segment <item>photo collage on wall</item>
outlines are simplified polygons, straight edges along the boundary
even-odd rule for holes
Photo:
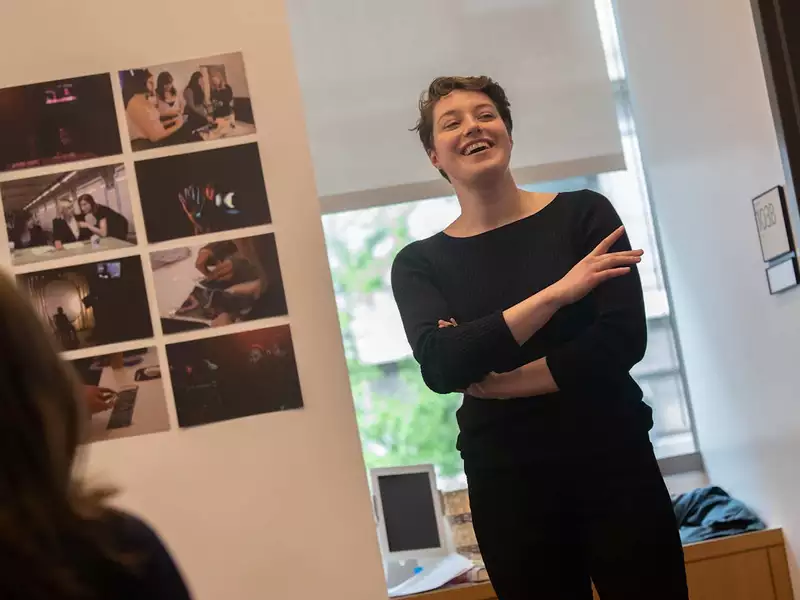
[[[83,396],[91,419],[89,443],[170,430],[169,402],[174,401],[178,427],[190,427],[260,414],[302,408],[303,403],[276,240],[258,146],[256,125],[242,53],[233,53],[160,65],[138,66],[121,71],[0,89],[0,119],[5,141],[0,147],[0,198],[5,216],[10,270],[83,385]]]

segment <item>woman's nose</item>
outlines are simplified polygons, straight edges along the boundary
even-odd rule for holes
[[[466,117],[463,122],[464,126],[464,134],[468,135],[481,132],[480,122],[476,119],[472,117]]]

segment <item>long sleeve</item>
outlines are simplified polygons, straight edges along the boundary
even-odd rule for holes
[[[616,381],[627,376],[631,368],[643,358],[647,341],[646,316],[639,272],[634,268],[630,273],[601,284],[589,295],[596,314],[596,321],[577,337],[565,344],[550,351],[546,358],[549,369],[560,390],[567,393],[590,391],[603,382]],[[622,224],[610,201],[599,194],[591,193],[586,195],[586,200],[589,204],[584,211],[576,232],[580,237],[576,244],[582,255],[586,254]],[[611,252],[632,249],[626,234],[612,247]]]
[[[68,228],[64,220],[60,218],[55,218],[52,225],[53,231],[52,236],[54,242],[66,243],[75,240]]]
[[[482,380],[489,372],[498,370],[509,363],[519,352],[519,347],[508,327],[501,310],[467,323],[459,323],[457,327],[439,328],[438,321],[454,317],[445,299],[435,284],[431,268],[423,256],[419,254],[417,245],[412,244],[399,253],[392,266],[392,288],[415,359],[419,362],[423,379],[430,389],[441,394],[455,392]]]

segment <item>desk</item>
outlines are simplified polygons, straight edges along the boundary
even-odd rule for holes
[[[90,241],[76,242],[58,250],[53,246],[43,246],[13,250],[11,254],[12,262],[15,266],[37,263],[67,257],[85,255],[102,251],[134,247],[134,243],[110,237],[99,239],[97,246],[93,247]]]
[[[150,348],[143,356],[143,361],[136,365],[113,370],[110,366],[104,368],[100,377],[99,386],[117,390],[124,386],[135,385],[139,387],[134,408],[131,426],[109,430],[105,429],[113,409],[109,409],[95,414],[91,418],[90,431],[90,442],[126,437],[169,430],[169,422],[162,378],[145,381],[135,381],[134,377],[137,370],[144,367],[159,365],[156,348]]]
[[[691,600],[793,600],[791,584],[782,530],[774,529],[765,531],[735,536],[688,545],[684,549],[687,576]],[[414,600],[497,600],[490,582],[454,586],[407,598]]]
[[[205,141],[248,135],[256,133],[256,128],[254,124],[247,123],[240,121],[235,121],[235,126],[230,123],[229,119],[221,118],[216,120],[217,127],[211,131],[200,133],[201,137]]]

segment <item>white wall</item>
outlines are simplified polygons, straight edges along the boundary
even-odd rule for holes
[[[749,0],[617,0],[622,36],[644,162],[648,172],[669,275],[701,449],[712,481],[753,506],[771,526],[783,526],[796,555],[800,549],[800,420],[798,350],[800,342],[800,288],[778,297],[769,296],[750,199],[784,180]],[[800,588],[795,558],[795,588]]]
[[[270,598],[285,600],[374,600],[387,597],[324,245],[317,198],[283,3],[279,0],[233,0],[223,6],[212,0],[141,0],[135,4],[88,0],[70,4],[58,0],[42,0],[36,4],[4,3],[0,12],[5,28],[0,40],[0,55],[17,57],[0,70],[0,87],[240,51],[244,52],[257,126],[260,151],[275,227],[253,228],[248,234],[275,229],[305,409],[264,415],[178,431],[173,406],[169,403],[173,431],[95,444],[89,451],[89,476],[121,485],[120,503],[153,523],[173,551],[198,600],[247,600]],[[144,261],[152,313],[156,308],[148,259]],[[148,155],[194,152],[198,146],[160,149]],[[138,194],[133,186],[134,215],[142,232]],[[164,362],[163,340],[138,344],[156,345]],[[133,161],[128,153],[123,160],[131,178]],[[92,162],[106,164],[120,162],[120,156]],[[125,252],[147,254],[146,247]],[[117,88],[117,110],[121,110],[121,96]],[[59,43],[67,31],[70,43]],[[221,140],[216,146],[240,142]],[[215,26],[213,14],[223,21]]]

